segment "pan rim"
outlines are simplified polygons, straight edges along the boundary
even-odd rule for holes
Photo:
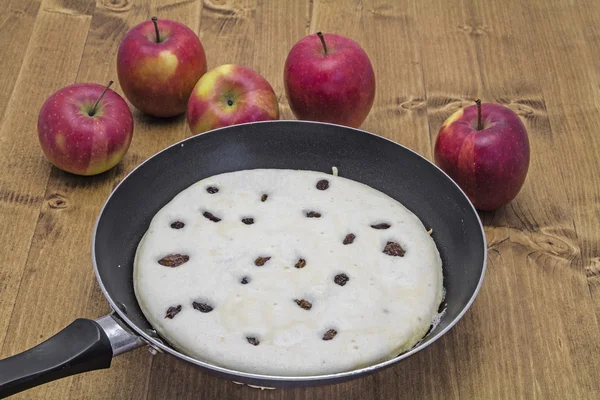
[[[479,225],[481,232],[483,251],[483,263],[480,277],[472,296],[461,311],[446,327],[425,343],[421,343],[405,353],[388,360],[354,370],[329,374],[293,376],[279,375],[265,375],[239,371],[223,367],[190,357],[158,341],[132,322],[111,297],[103,283],[96,260],[96,239],[98,226],[107,205],[120,186],[136,171],[149,161],[160,154],[193,139],[196,135],[181,140],[163,149],[149,157],[138,165],[123,178],[106,199],[99,213],[94,227],[92,241],[92,260],[96,280],[104,296],[113,310],[125,324],[144,340],[147,344],[177,358],[224,375],[242,378],[253,381],[272,382],[296,382],[315,383],[340,380],[349,380],[356,376],[368,374],[396,363],[426,348],[452,329],[471,307],[482,286],[487,266],[488,249],[484,228],[476,209],[464,191],[440,168],[424,156],[409,148],[388,138],[360,129],[337,124],[312,121],[288,120],[272,120],[246,123],[238,125],[263,124],[278,124],[284,122],[288,123],[325,125],[352,130],[390,142],[414,154],[437,169],[455,186],[468,202]],[[201,135],[210,135],[225,129],[232,129],[231,125],[202,133]]]

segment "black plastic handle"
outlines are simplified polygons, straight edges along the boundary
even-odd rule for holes
[[[109,338],[97,322],[87,319],[77,319],[61,331],[44,342],[22,353],[0,360],[0,399],[44,383],[83,372],[110,367],[113,353]]]

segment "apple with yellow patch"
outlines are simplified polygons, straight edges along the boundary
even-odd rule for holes
[[[217,128],[237,124],[252,122],[279,119],[279,111],[277,98],[269,82],[258,73],[249,68],[237,65],[222,65],[207,72],[197,83],[190,97],[187,110],[187,118],[193,135]]]
[[[190,94],[197,81],[207,71],[205,52],[197,35],[185,25],[175,21],[153,17],[150,21],[143,22],[130,30],[120,44],[117,59],[117,70],[120,85],[127,99],[137,108],[147,114],[157,117],[171,117],[181,114],[185,111]]]
[[[39,114],[38,123],[38,134],[41,146],[48,160],[59,169],[79,175],[93,175],[101,173],[115,166],[125,155],[131,142],[134,124],[132,114],[125,100],[115,92],[109,89],[112,80],[107,87],[96,84],[76,84],[65,87],[52,94],[44,103]]]

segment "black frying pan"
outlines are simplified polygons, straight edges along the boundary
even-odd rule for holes
[[[426,347],[450,329],[462,316],[473,302],[482,283],[486,261],[486,243],[481,223],[473,206],[455,183],[439,169],[417,153],[386,139],[363,131],[336,125],[296,121],[276,121],[231,126],[187,139],[164,150],[140,165],[111,194],[99,216],[93,239],[93,261],[98,282],[114,312],[95,321],[80,318],[45,342],[25,352],[0,361],[0,398],[52,380],[90,370],[110,367],[112,357],[140,346],[146,345],[197,365],[208,372],[239,382],[272,387],[307,386],[345,381],[370,373],[399,361]],[[364,183],[400,201],[420,218],[426,227],[431,227],[443,262],[446,311],[440,323],[413,349],[391,360],[354,371],[327,375],[294,377],[258,375],[231,370],[190,358],[171,348],[158,337],[143,315],[134,296],[132,277],[134,256],[138,243],[154,215],[178,193],[197,181],[219,173],[258,168],[302,169],[329,172],[335,165],[342,176]]]

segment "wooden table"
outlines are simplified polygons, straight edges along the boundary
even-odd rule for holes
[[[383,399],[600,398],[600,233],[598,228],[600,216],[600,4],[595,0],[575,1],[535,0],[386,0],[341,1],[311,0],[266,1],[252,0],[0,0],[0,227],[0,357],[5,357],[35,345],[79,317],[98,318],[110,310],[94,279],[91,263],[91,234],[98,211],[116,183],[140,162],[166,146],[191,135],[184,117],[159,122],[135,112],[135,136],[123,163],[99,177],[75,177],[50,166],[39,148],[36,130],[37,114],[44,100],[56,89],[75,82],[105,83],[116,78],[116,52],[121,38],[132,26],[155,15],[184,22],[199,34],[207,53],[209,67],[235,62],[256,69],[270,81],[279,97],[282,119],[293,119],[283,91],[283,63],[291,45],[307,34],[321,30],[350,36],[362,45],[373,62],[378,84],[376,101],[363,128],[395,140],[430,158],[437,130],[448,115],[477,98],[510,106],[522,117],[530,136],[532,155],[529,176],[518,198],[502,210],[482,214],[489,246],[488,273],[475,305],[449,334],[422,352],[389,369],[353,382],[320,388],[261,391],[213,378],[166,355],[153,356],[144,348],[114,359],[112,368],[54,382],[14,397],[24,399]]]

